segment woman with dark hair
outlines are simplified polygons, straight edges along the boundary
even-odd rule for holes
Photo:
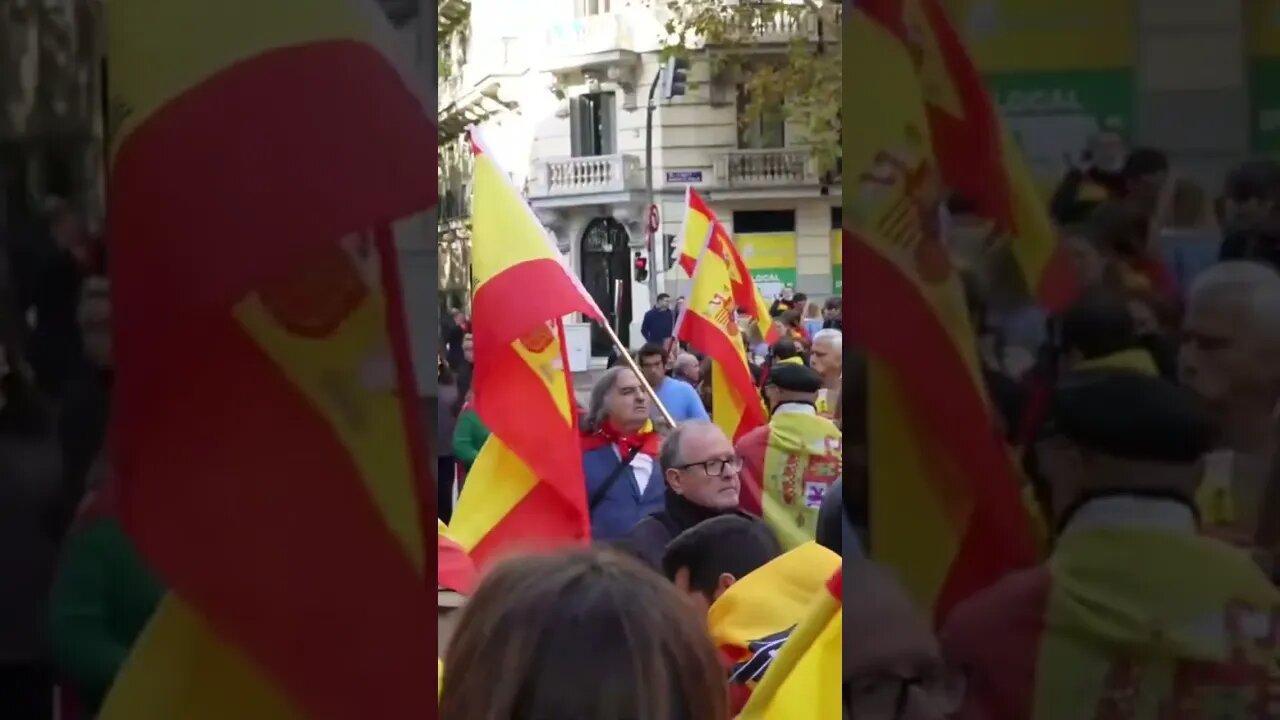
[[[444,661],[440,717],[495,720],[569,719],[664,720],[728,720],[727,681],[704,623],[671,583],[637,562],[614,551],[600,550],[553,555],[517,557],[502,563],[489,572],[467,604]]]
[[[0,346],[0,707],[5,720],[47,720],[52,710],[53,681],[49,666],[47,628],[47,603],[57,559],[59,530],[57,522],[61,479],[60,454],[50,413],[34,388],[25,369],[6,343]]]

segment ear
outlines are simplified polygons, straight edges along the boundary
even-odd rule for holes
[[[718,579],[714,595],[714,599],[719,599],[732,585],[736,583],[736,577],[729,573],[722,573]]]
[[[678,495],[682,495],[682,478],[679,470],[673,469],[667,469],[664,473],[666,481],[671,490]]]

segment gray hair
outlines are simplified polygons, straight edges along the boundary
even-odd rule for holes
[[[627,365],[620,365],[608,369],[591,388],[586,416],[583,422],[583,430],[588,433],[597,432],[602,427],[607,416],[607,405],[606,400],[610,392],[616,385],[620,376],[624,373],[635,373]]]
[[[677,368],[688,365],[695,367],[699,366],[699,361],[697,357],[690,353],[685,352],[679,354],[676,359],[674,365]]]
[[[1267,341],[1273,344],[1280,344],[1280,273],[1268,265],[1252,261],[1239,260],[1222,262],[1205,269],[1192,284],[1189,294],[1189,305],[1202,300],[1205,296],[1232,292],[1240,294],[1247,304],[1249,317],[1245,320],[1255,332],[1265,333]]]
[[[836,352],[842,353],[842,331],[834,328],[825,328],[815,333],[812,339],[812,345],[822,341],[829,341]]]
[[[706,420],[689,420],[681,423],[669,432],[661,443],[659,455],[659,464],[663,471],[677,467],[682,464],[682,457],[681,453],[683,439],[687,434],[701,430],[714,429],[719,432],[719,427]]]

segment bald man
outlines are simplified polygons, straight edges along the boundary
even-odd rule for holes
[[[1179,379],[1208,405],[1219,431],[1218,448],[1206,458],[1206,473],[1198,499],[1206,529],[1226,540],[1246,547],[1255,545],[1261,509],[1267,489],[1267,472],[1275,447],[1274,416],[1280,397],[1280,275],[1268,266],[1248,261],[1231,261],[1218,264],[1199,275],[1190,292],[1178,362]]]
[[[862,720],[941,720],[956,711],[962,702],[963,681],[943,665],[938,644],[921,613],[910,600],[895,577],[884,569],[866,560],[847,559],[844,568],[844,670],[846,718]]]

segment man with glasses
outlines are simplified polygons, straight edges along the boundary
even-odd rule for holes
[[[623,542],[624,547],[655,568],[660,568],[665,547],[675,537],[705,520],[722,515],[737,515],[746,519],[752,517],[739,509],[741,459],[735,454],[732,444],[720,428],[708,421],[695,420],[682,423],[662,441],[659,458],[666,484],[663,509],[643,519],[628,533]]]
[[[763,393],[771,414],[770,422],[743,435],[738,441],[737,450],[743,461],[743,509],[764,518],[787,551],[815,539],[820,508],[829,488],[842,474],[842,433],[831,420],[818,414],[816,404],[824,379],[813,369],[804,365],[784,364],[775,367],[766,380]]]

